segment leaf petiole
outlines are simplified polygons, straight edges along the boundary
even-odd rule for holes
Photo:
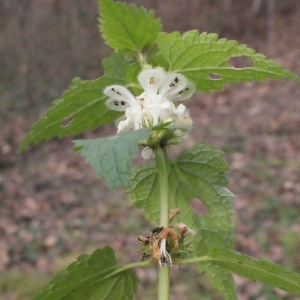
[[[174,264],[180,265],[195,264],[205,261],[206,261],[210,260],[209,256],[205,255],[205,256],[189,258],[185,259],[175,259],[173,260]]]

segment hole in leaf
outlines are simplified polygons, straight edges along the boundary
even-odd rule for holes
[[[253,68],[253,62],[249,57],[245,56],[238,56],[236,57],[231,57],[228,61],[229,65],[234,68]]]
[[[73,117],[72,116],[67,118],[59,125],[62,127],[66,127],[73,121]]]
[[[212,73],[210,73],[209,76],[210,79],[215,80],[221,80],[222,78],[222,76],[218,74]]]
[[[206,215],[208,212],[208,207],[200,200],[196,198],[194,198],[193,200],[192,198],[191,205],[194,211],[197,215],[202,216]]]

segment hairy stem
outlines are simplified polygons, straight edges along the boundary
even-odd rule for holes
[[[156,148],[158,149],[154,149],[155,156],[157,168],[158,177],[160,190],[159,199],[160,197],[160,225],[166,228],[169,227],[169,210],[168,187],[168,183],[167,160],[167,156],[165,150],[160,147]],[[160,267],[159,270],[158,296],[158,300],[170,300],[170,268],[168,264],[165,264],[164,267]]]
[[[166,228],[169,227],[169,209],[168,188],[168,182],[167,161],[167,156],[165,150],[159,147],[158,148],[154,150],[157,168],[158,177],[159,183],[160,193],[159,198],[160,196],[160,226],[162,226]]]
[[[147,64],[147,60],[145,55],[141,52],[137,52],[136,57],[142,69],[144,69],[144,68]]]
[[[170,269],[169,265],[165,264],[165,266],[159,268],[159,273],[158,292],[158,300],[169,300],[170,298]]]

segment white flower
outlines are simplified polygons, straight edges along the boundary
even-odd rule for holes
[[[182,223],[178,223],[173,226],[179,229],[181,234],[183,233],[185,237],[186,236],[192,236],[196,234],[196,232],[192,229],[188,228],[186,224]]]
[[[143,71],[139,74],[138,79],[145,92],[135,98],[125,87],[117,85],[109,86],[104,91],[105,94],[111,98],[107,100],[106,104],[110,109],[120,111],[125,111],[125,118],[118,123],[118,132],[134,129],[139,129],[144,124],[150,123],[153,127],[159,123],[157,122],[170,118],[178,125],[191,125],[191,120],[188,115],[188,112],[185,106],[181,104],[176,108],[173,102],[188,99],[195,91],[195,86],[184,77],[183,75],[174,73],[167,74],[163,69],[151,69]]]
[[[140,129],[140,125],[142,124],[143,116],[143,107],[140,101],[131,94],[125,87],[117,85],[106,87],[103,93],[110,97],[106,102],[106,105],[111,109],[118,111],[125,111],[125,116],[124,116],[117,120],[118,133],[123,131],[136,130]]]
[[[128,89],[119,85],[113,85],[106,88],[103,93],[110,97],[106,102],[109,109],[120,111],[125,111],[125,115],[117,120],[116,124],[118,128],[118,133],[131,130],[137,130],[143,127],[148,127],[153,126],[170,119],[175,125],[184,126],[191,126],[192,122],[187,109],[182,103],[176,109],[174,102],[187,99],[194,93],[196,89],[193,83],[189,82],[183,75],[175,73],[167,73],[162,69],[151,69],[142,71],[138,76],[138,80],[144,90],[142,94],[136,97],[132,95]],[[146,147],[142,154],[144,158],[150,158],[152,155],[152,150]]]
[[[161,240],[160,245],[160,249],[161,257],[159,261],[159,264],[162,268],[164,265],[164,263],[168,263],[169,266],[172,266],[172,259],[169,253],[167,252],[166,247],[166,240],[165,238]]]
[[[152,149],[149,147],[144,147],[141,152],[141,156],[145,159],[151,159],[149,158],[153,157],[154,154]]]
[[[171,118],[175,124],[180,125],[186,117],[181,108],[178,112],[173,102],[187,99],[196,91],[195,86],[190,82],[181,74],[173,73],[168,74],[162,69],[152,69],[143,71],[139,74],[138,79],[145,92],[141,95],[145,99],[144,104],[149,110],[153,120],[153,125],[157,125],[159,121],[163,121],[168,118]],[[185,108],[185,112],[188,114],[188,111]],[[184,109],[185,106],[181,104]]]
[[[175,124],[183,126],[191,126],[192,124],[192,120],[189,115],[189,113],[186,107],[182,104],[180,104],[173,113],[169,116],[174,120]]]

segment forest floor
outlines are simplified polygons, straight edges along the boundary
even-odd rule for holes
[[[142,211],[128,205],[127,197],[121,189],[110,192],[103,181],[97,179],[92,169],[81,157],[74,153],[71,138],[57,139],[31,147],[19,155],[15,154],[17,148],[32,124],[44,114],[46,107],[38,107],[32,113],[24,112],[22,106],[5,101],[1,104],[0,159],[0,300],[27,300],[54,273],[83,253],[91,253],[94,249],[109,245],[116,251],[117,259],[121,263],[139,260],[139,255],[131,249],[138,247],[136,236],[146,234],[153,225],[144,220]],[[236,224],[235,235],[236,250],[257,257],[266,257],[274,262],[300,272],[300,100],[300,84],[292,81],[269,81],[265,83],[246,83],[233,86],[225,85],[223,90],[209,94],[199,93],[187,104],[196,128],[186,142],[186,148],[200,142],[206,142],[225,152],[225,159],[229,165],[229,188],[237,197],[232,203],[236,212],[234,219]],[[300,35],[298,25],[288,26],[299,21],[296,14],[289,21],[282,19],[271,47],[267,41],[256,42],[254,36],[250,42],[252,47],[276,61],[296,75],[300,76]],[[220,299],[211,289],[203,277],[199,280],[190,280],[197,272],[186,267],[179,270],[174,266],[173,278],[172,299]],[[278,290],[273,291],[257,283],[253,283],[235,275],[240,300],[255,299],[297,299]],[[156,269],[142,270],[137,271],[142,284],[136,299],[155,299]],[[114,124],[79,135],[81,139],[101,137],[115,132]],[[173,156],[179,155],[179,149],[173,148]],[[200,209],[195,202],[191,202],[195,210]],[[203,294],[196,296],[196,292]]]

